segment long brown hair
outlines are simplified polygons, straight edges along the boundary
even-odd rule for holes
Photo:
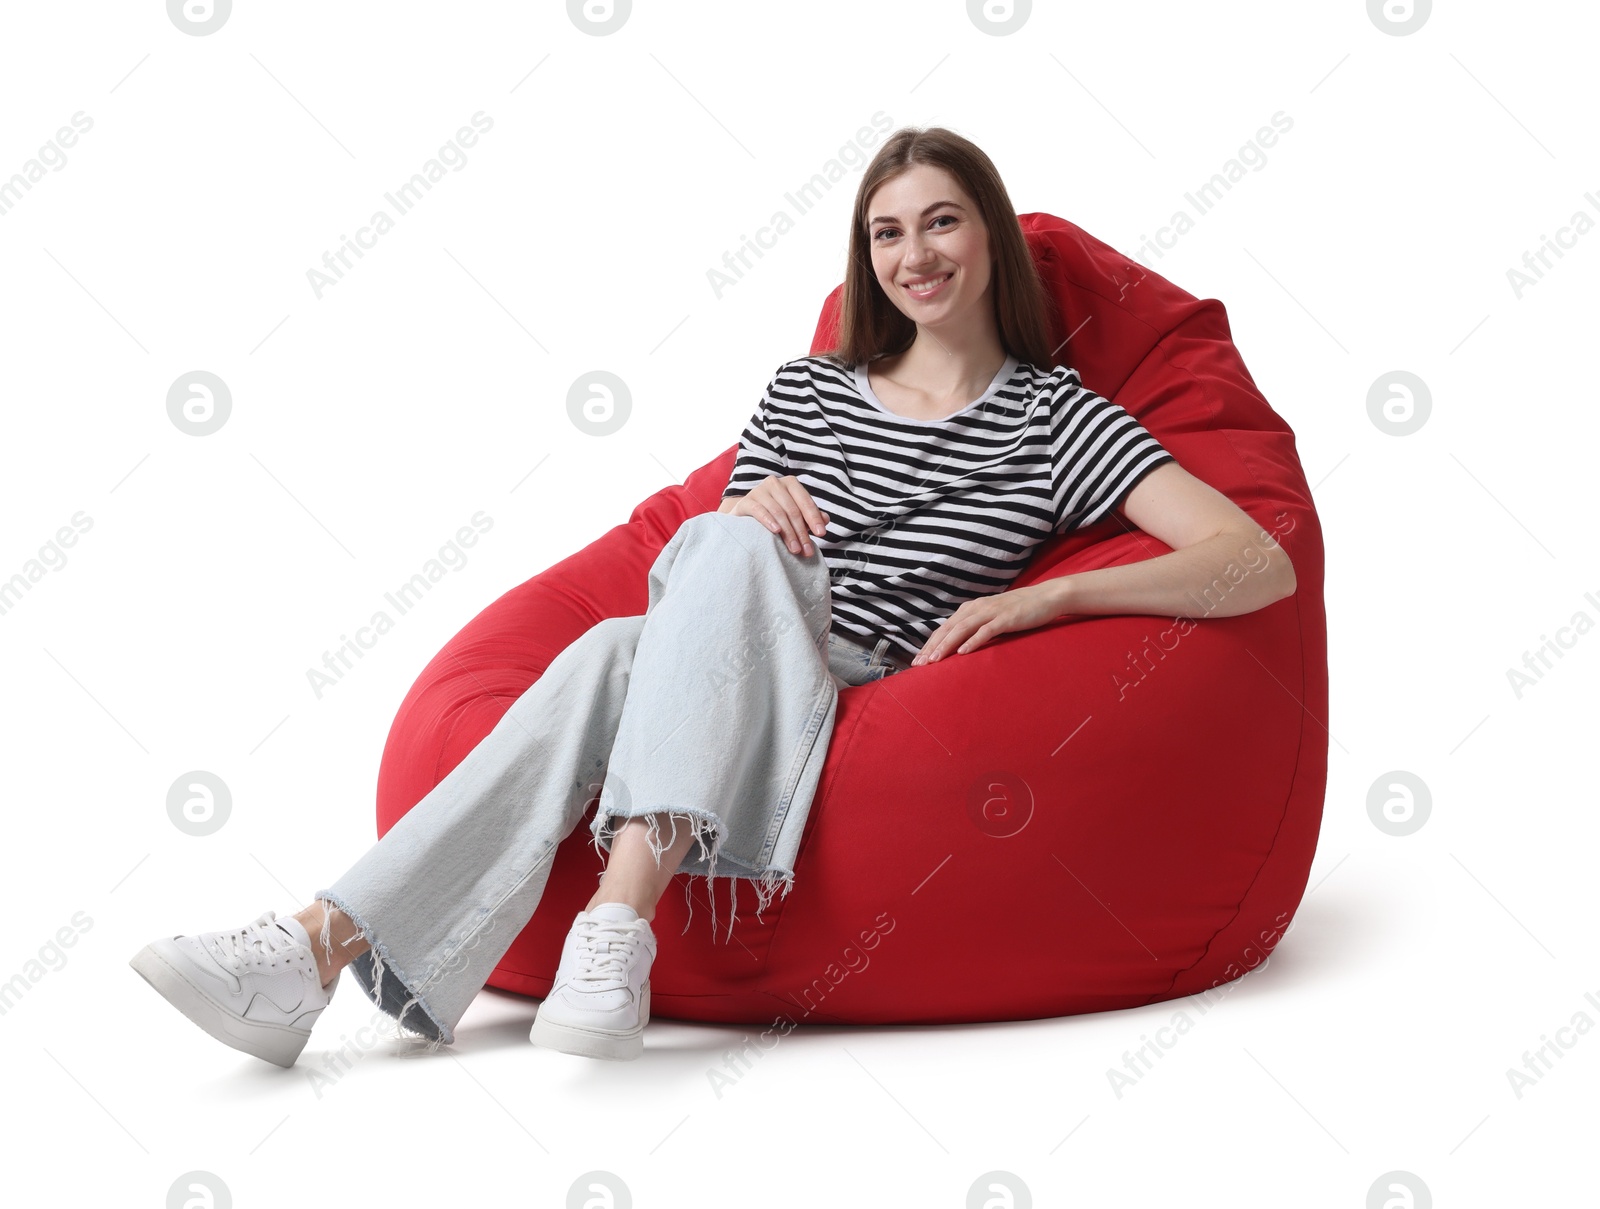
[[[879,186],[919,163],[933,165],[950,173],[976,204],[996,249],[992,280],[994,309],[999,338],[1008,354],[1047,370],[1054,365],[1051,334],[1056,315],[1002,180],[990,158],[975,144],[944,127],[903,127],[892,134],[867,167],[857,191],[850,230],[846,275],[840,298],[838,335],[832,348],[820,354],[848,366],[906,350],[915,338],[917,325],[886,297],[873,269],[867,222],[868,201]]]

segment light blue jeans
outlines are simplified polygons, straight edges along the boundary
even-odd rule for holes
[[[370,998],[405,1030],[435,1045],[451,1044],[459,1020],[539,904],[557,847],[599,795],[591,834],[607,855],[620,821],[647,815],[650,847],[659,862],[683,818],[697,837],[677,872],[701,875],[755,881],[758,917],[780,887],[789,893],[798,847],[832,733],[839,689],[876,680],[907,667],[882,638],[871,650],[832,632],[828,569],[819,551],[800,557],[754,517],[708,512],[684,521],[650,568],[646,614],[602,620],[562,651],[475,748],[332,885],[315,893],[349,915],[371,947],[349,965]],[[672,831],[663,841],[658,824],[669,815]]]

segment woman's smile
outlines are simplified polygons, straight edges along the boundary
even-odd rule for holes
[[[920,278],[904,284],[904,288],[910,296],[918,300],[924,300],[932,297],[941,292],[944,286],[953,276],[953,271],[934,278]]]

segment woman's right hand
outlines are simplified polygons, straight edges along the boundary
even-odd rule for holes
[[[792,476],[769,476],[745,494],[723,500],[717,511],[725,514],[753,516],[784,539],[791,552],[808,556],[815,550],[807,534],[823,535],[829,518],[819,508],[803,485]]]

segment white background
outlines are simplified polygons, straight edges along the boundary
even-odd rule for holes
[[[1600,595],[1588,470],[1597,433],[1592,348],[1600,234],[1585,233],[1519,298],[1506,273],[1580,211],[1600,221],[1589,70],[1597,23],[1588,5],[1446,4],[1406,37],[1382,32],[1360,2],[1039,6],[1015,34],[986,34],[960,4],[637,5],[617,33],[594,37],[558,5],[239,4],[215,34],[181,33],[158,2],[6,6],[0,46],[0,180],[23,168],[81,110],[93,127],[0,218],[0,312],[4,335],[0,579],[23,573],[79,511],[93,526],[0,617],[8,785],[0,977],[25,983],[0,1020],[10,1087],[7,1185],[17,1203],[160,1205],[183,1172],[206,1171],[241,1206],[384,1201],[563,1205],[574,1179],[599,1168],[647,1205],[967,1204],[974,1180],[998,1170],[996,1204],[1453,1205],[1569,1204],[1596,1127],[1597,1031],[1571,1032],[1554,1068],[1518,1097],[1505,1073],[1579,1015],[1600,1022],[1594,919],[1593,683]],[[490,600],[590,541],[733,443],[776,364],[806,352],[822,297],[843,277],[847,217],[872,135],[846,178],[719,299],[706,276],[881,112],[894,125],[947,124],[990,153],[1018,210],[1057,213],[1131,254],[1280,110],[1294,122],[1266,158],[1151,267],[1198,296],[1222,298],[1249,369],[1293,432],[1326,529],[1332,702],[1327,812],[1307,898],[1281,947],[1119,1098],[1105,1075],[1185,1003],[1020,1024],[799,1030],[718,1098],[706,1073],[746,1030],[653,1021],[641,1061],[603,1065],[529,1046],[533,1000],[486,990],[448,1057],[402,1062],[380,1045],[319,1097],[305,1073],[372,1015],[352,977],[292,1071],[225,1049],[172,1012],[126,964],[147,940],[293,911],[372,843],[375,772],[394,710],[429,657]],[[306,674],[481,509],[494,526],[436,588],[319,698]],[[494,127],[320,300],[306,275],[480,110]],[[167,788],[195,768],[219,775],[234,795],[229,823],[201,839],[167,819]],[[568,387],[595,368],[626,381],[634,410],[615,436],[590,437],[567,418]],[[227,382],[233,412],[213,436],[188,436],[167,417],[167,389],[194,368]],[[1428,384],[1433,412],[1413,436],[1393,437],[1368,418],[1368,388],[1396,368]],[[1428,785],[1433,813],[1414,835],[1388,836],[1368,818],[1368,789],[1398,769]],[[1519,696],[1506,672],[1580,614],[1562,659]],[[995,929],[1030,928],[996,886]],[[1368,1192],[1389,1171],[1411,1172],[1412,1193]]]

